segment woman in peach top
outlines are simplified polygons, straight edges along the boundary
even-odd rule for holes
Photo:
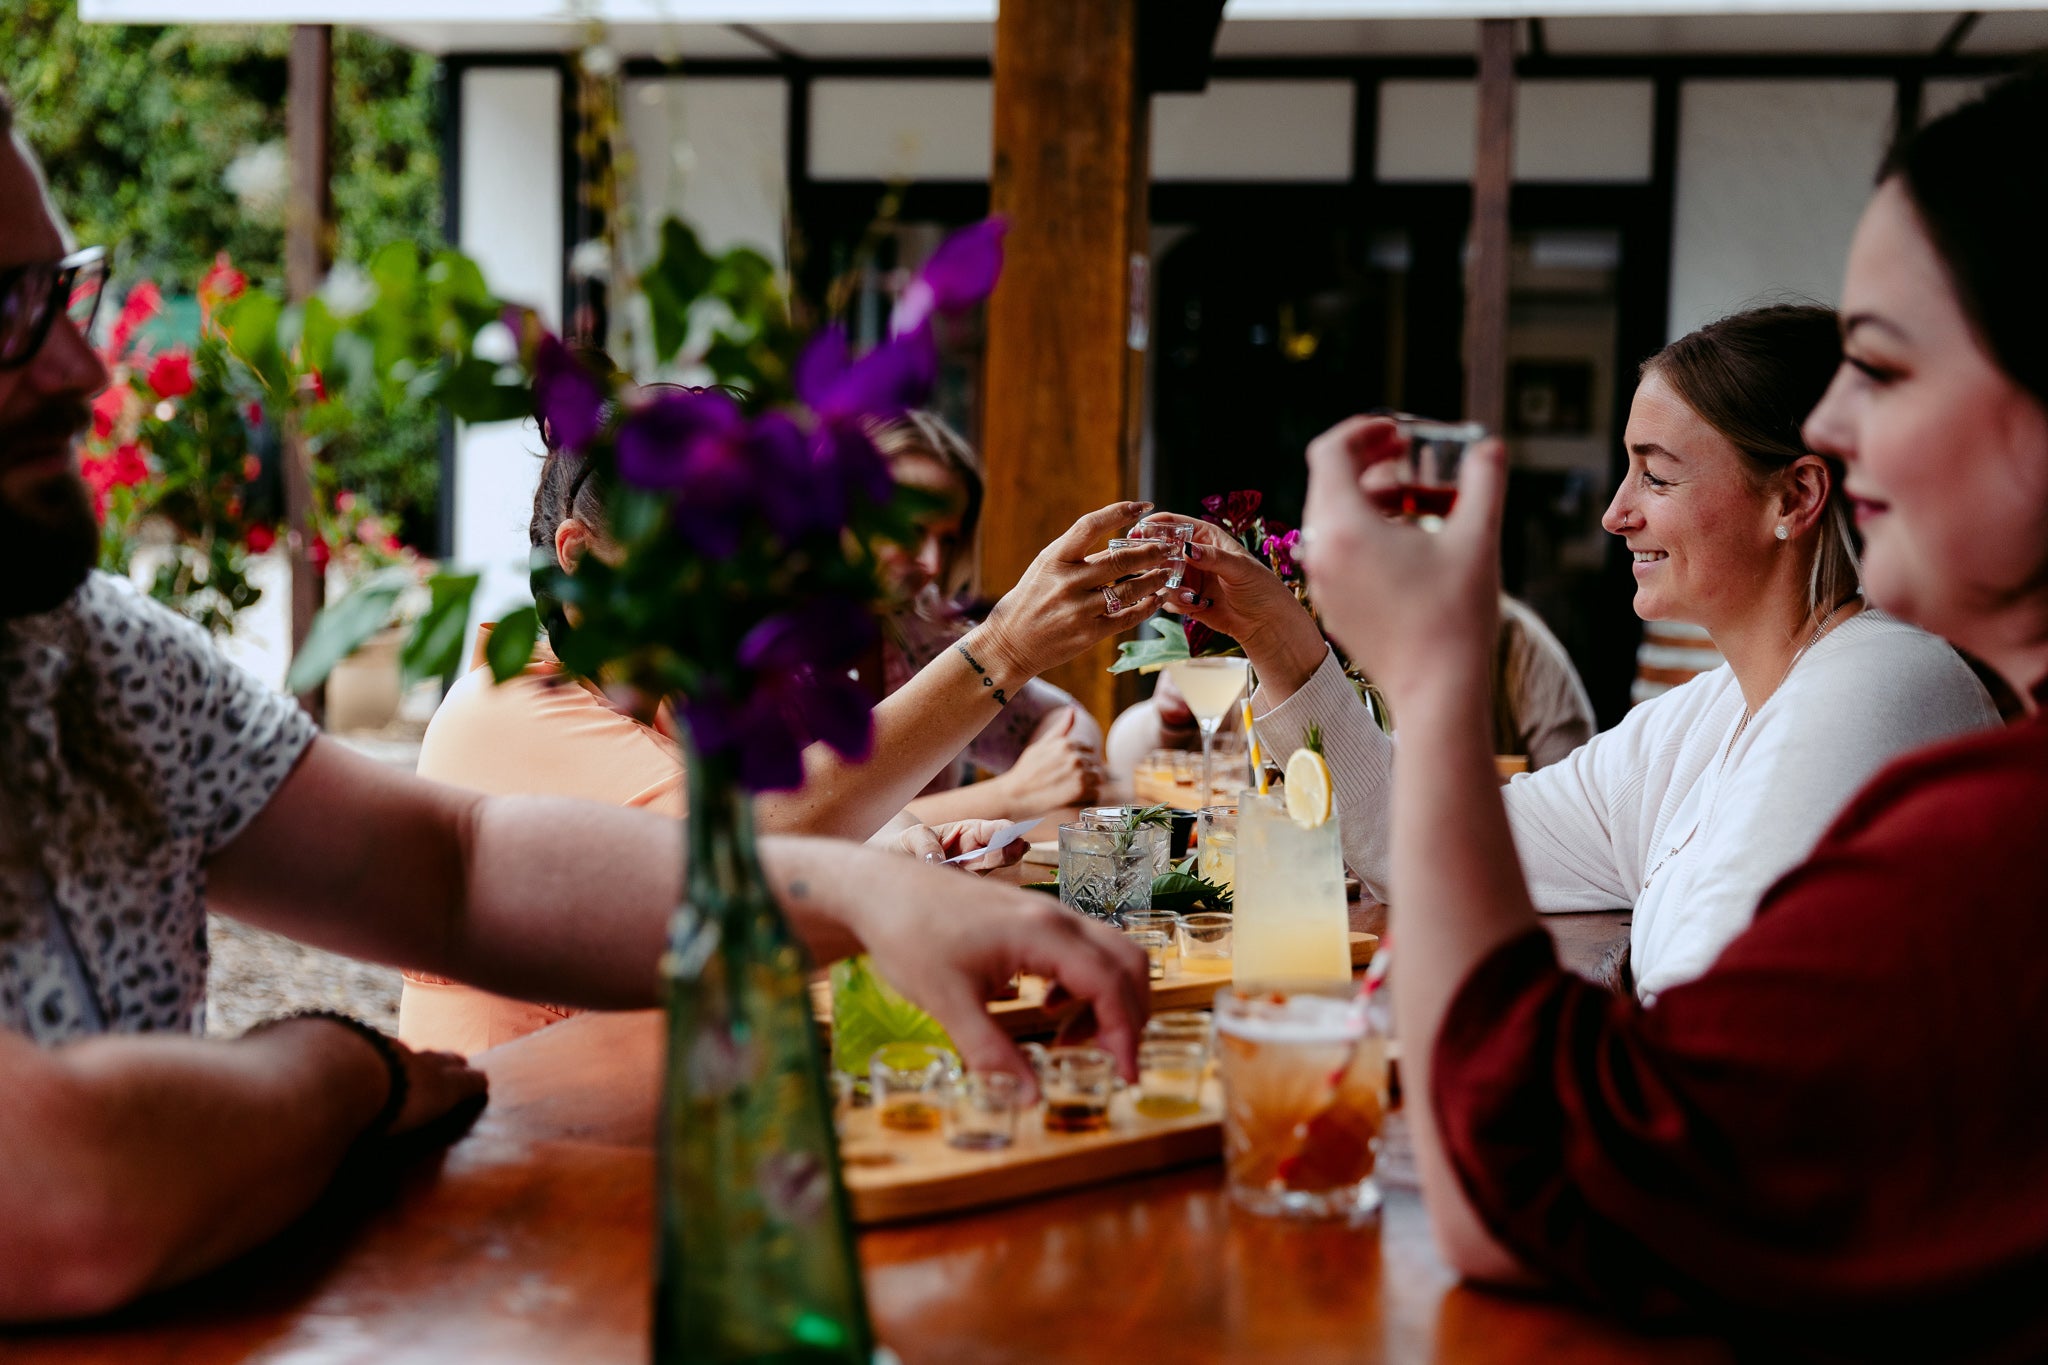
[[[862,764],[847,763],[821,744],[806,750],[804,786],[761,796],[755,810],[760,829],[880,841],[931,861],[982,846],[995,822],[969,819],[927,830],[903,810],[1046,670],[1152,615],[1167,577],[1163,542],[1113,552],[1094,549],[1151,509],[1148,503],[1116,503],[1085,515],[1042,553],[981,623],[966,630],[875,707],[873,755]],[[499,687],[481,667],[457,682],[428,728],[418,770],[422,777],[493,793],[569,795],[681,815],[685,805],[681,753],[659,720],[653,727],[615,709],[596,687],[565,675],[544,639],[523,675]],[[569,1011],[491,996],[454,984],[408,973],[401,1003],[400,1036],[412,1045],[469,1054],[543,1027]],[[551,450],[543,466],[529,538],[570,571],[586,552],[607,560],[618,552],[609,536],[604,500],[587,463]]]

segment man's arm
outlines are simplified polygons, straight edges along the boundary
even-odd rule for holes
[[[564,798],[483,797],[401,774],[321,737],[255,820],[209,864],[210,900],[221,911],[333,951],[444,975],[505,994],[599,1008],[647,1007],[657,1003],[657,966],[683,882],[682,830],[676,820]],[[1027,892],[974,881],[873,849],[818,838],[762,839],[764,869],[794,929],[820,963],[865,949],[894,984],[941,1019],[971,1065],[1025,1072],[1023,1060],[981,1007],[997,986],[1019,970],[1050,977],[1095,1006],[1105,1043],[1129,1061],[1148,1006],[1142,955],[1122,937]]]
[[[390,1094],[387,1070],[375,1049],[333,1021],[302,1018],[227,1043],[157,1036],[96,1038],[48,1050],[0,1030],[0,1239],[0,1323],[94,1315],[225,1262],[275,1235],[313,1202]],[[483,1090],[483,1077],[449,1056],[400,1052],[407,1060],[409,1100],[393,1127],[415,1127]]]

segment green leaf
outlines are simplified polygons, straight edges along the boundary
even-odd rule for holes
[[[1123,642],[1119,647],[1119,659],[1109,670],[1112,674],[1133,671],[1144,673],[1157,672],[1169,663],[1189,657],[1185,633],[1177,622],[1169,621],[1162,627],[1160,618],[1156,617],[1147,623],[1148,627],[1160,633],[1133,641]]]
[[[473,597],[480,582],[480,575],[441,573],[429,579],[431,602],[403,645],[400,656],[402,686],[408,687],[424,678],[444,676],[460,670]]]
[[[537,609],[528,605],[503,617],[492,632],[484,649],[496,683],[503,683],[519,675],[528,666],[540,633],[540,623]]]
[[[412,581],[411,571],[400,566],[370,575],[354,591],[316,614],[305,642],[293,660],[286,681],[287,690],[294,693],[306,692],[324,682],[333,669],[389,624],[399,597]]]
[[[1232,909],[1232,897],[1229,891],[1217,884],[1183,872],[1176,871],[1155,876],[1151,893],[1152,909],[1184,913],[1199,910],[1226,911]]]
[[[874,1050],[892,1043],[925,1041],[954,1051],[954,1044],[937,1020],[901,995],[873,970],[866,957],[853,957],[832,965],[831,976],[833,1006],[832,1061],[835,1068],[857,1076],[866,1076]]]

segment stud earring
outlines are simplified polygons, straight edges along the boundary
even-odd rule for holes
[[[1775,532],[1776,538],[1780,541],[1785,541],[1789,539],[1789,532],[1787,526],[1783,524],[1779,524],[1776,528]]]

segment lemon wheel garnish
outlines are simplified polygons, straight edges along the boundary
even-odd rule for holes
[[[1329,821],[1333,807],[1333,786],[1330,770],[1322,755],[1307,748],[1295,750],[1286,764],[1284,794],[1287,812],[1294,823],[1301,828],[1317,828]]]

